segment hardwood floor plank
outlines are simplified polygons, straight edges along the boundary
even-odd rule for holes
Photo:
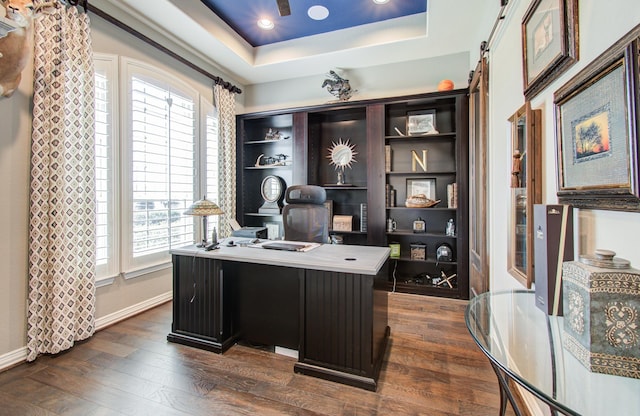
[[[42,416],[54,416],[58,414],[47,410],[46,410],[33,403],[11,395],[4,391],[0,391],[0,402],[3,406],[0,406],[0,416],[14,416],[19,415]]]
[[[374,392],[294,373],[295,359],[242,345],[235,345],[222,355],[166,341],[172,319],[172,304],[167,303],[104,329],[68,351],[54,356],[43,355],[33,363],[23,364],[0,374],[0,415],[89,415],[93,416],[110,415],[255,415],[346,416],[381,415],[478,416],[498,414],[499,392],[496,378],[486,358],[474,343],[466,328],[464,320],[466,301],[393,293],[389,297],[390,342],[381,371],[378,390]],[[506,415],[514,415],[509,407]]]

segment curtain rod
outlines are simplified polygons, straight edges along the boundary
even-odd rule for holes
[[[88,3],[88,10],[107,21],[120,28],[139,39],[147,43],[198,72],[213,80],[216,85],[220,85],[229,91],[240,94],[243,93],[241,89],[219,77],[212,74],[189,61],[167,48],[117,19],[98,8]]]

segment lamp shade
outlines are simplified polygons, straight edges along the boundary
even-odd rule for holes
[[[206,197],[193,203],[184,213],[185,215],[204,216],[215,215],[219,215],[223,214],[223,212],[218,205],[213,202],[206,199]]]

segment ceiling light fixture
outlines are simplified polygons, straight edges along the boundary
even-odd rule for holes
[[[374,3],[379,4],[385,4],[389,2],[389,0],[373,0]]]
[[[262,29],[266,30],[270,30],[274,28],[275,27],[274,22],[267,18],[262,18],[257,21],[257,25]]]
[[[310,18],[314,20],[322,20],[326,19],[329,15],[329,11],[326,7],[319,5],[314,5],[309,8],[307,13]]]

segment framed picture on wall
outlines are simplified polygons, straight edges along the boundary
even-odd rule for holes
[[[524,94],[526,99],[529,100],[540,92],[578,60],[578,0],[534,0],[525,14],[522,24],[522,37]]]
[[[557,134],[558,198],[561,203],[567,203],[580,208],[640,211],[640,203],[638,163],[638,118],[639,108],[637,87],[640,80],[638,69],[640,41],[640,25],[620,40],[592,62],[554,94],[554,100]]]

